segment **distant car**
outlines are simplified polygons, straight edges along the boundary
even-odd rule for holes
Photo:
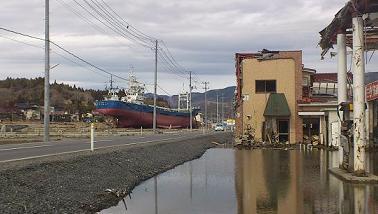
[[[214,130],[217,131],[224,131],[225,129],[223,125],[222,124],[218,124],[216,125]]]

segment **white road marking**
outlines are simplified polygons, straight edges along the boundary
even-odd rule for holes
[[[37,148],[46,147],[55,146],[53,145],[39,145],[41,146],[37,146],[23,147],[17,147],[5,149],[0,149],[0,152],[5,151],[17,150],[22,149],[30,149]]]
[[[112,142],[114,140],[97,140],[99,141],[94,141],[94,143],[101,142]],[[90,143],[90,142],[89,141],[89,143]]]
[[[186,137],[172,138],[163,139],[147,141],[143,142],[139,142],[126,144],[122,144],[106,146],[98,147],[94,149],[97,150],[105,148],[120,147],[125,146],[140,145],[157,142],[163,142],[173,140],[177,140],[185,138],[187,138],[187,135]],[[25,158],[13,159],[2,161],[0,161],[0,163],[4,163],[16,161],[27,160],[40,158],[45,157],[61,155],[66,154],[82,152],[86,151],[90,151],[90,148],[86,149],[64,152],[51,154],[36,156],[27,157]],[[48,146],[47,144],[46,146]]]

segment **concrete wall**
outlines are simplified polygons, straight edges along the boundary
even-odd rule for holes
[[[303,137],[302,132],[302,122],[298,115],[297,102],[302,96],[302,55],[301,51],[295,51],[291,52],[280,52],[279,56],[274,59],[268,60],[258,60],[254,58],[242,60],[242,76],[243,82],[242,95],[249,98],[244,99],[242,106],[243,112],[243,125],[245,129],[248,123],[255,131],[255,136],[257,140],[262,140],[262,130],[263,122],[265,119],[263,115],[269,95],[269,93],[255,93],[255,80],[276,80],[277,93],[284,93],[288,103],[291,112],[290,123],[290,143],[295,143],[301,141]]]
[[[328,146],[333,145],[338,145],[338,142],[332,142],[332,124],[334,123],[338,123],[339,125],[337,126],[341,126],[340,125],[339,119],[337,115],[337,111],[336,110],[332,111],[329,110],[328,113],[328,130],[327,128],[328,134],[328,138],[326,143]]]

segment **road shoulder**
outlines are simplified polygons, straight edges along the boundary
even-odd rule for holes
[[[207,136],[201,136],[188,140],[155,143],[147,145],[107,148],[94,153],[86,152],[55,156],[32,160],[3,164],[0,169],[0,209],[6,213],[23,213],[27,212],[34,213],[92,213],[117,204],[120,199],[112,194],[106,193],[105,189],[112,189],[117,190],[123,194],[128,194],[136,185],[145,180],[185,162],[199,157],[209,148],[215,146],[210,142],[224,142],[232,139],[231,133],[218,133]]]

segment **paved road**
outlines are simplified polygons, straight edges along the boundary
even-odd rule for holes
[[[29,159],[48,156],[60,154],[71,153],[82,151],[86,151],[90,150],[90,139],[67,139],[61,141],[45,143],[40,142],[40,143],[15,144],[7,145],[0,145],[0,163],[8,162],[12,161]],[[99,149],[108,147],[123,146],[141,144],[145,144],[170,140],[177,139],[177,140],[188,139],[201,135],[201,132],[197,131],[193,131],[192,133],[188,132],[171,133],[161,134],[153,134],[142,136],[132,136],[110,137],[98,138],[95,142],[95,149]]]

